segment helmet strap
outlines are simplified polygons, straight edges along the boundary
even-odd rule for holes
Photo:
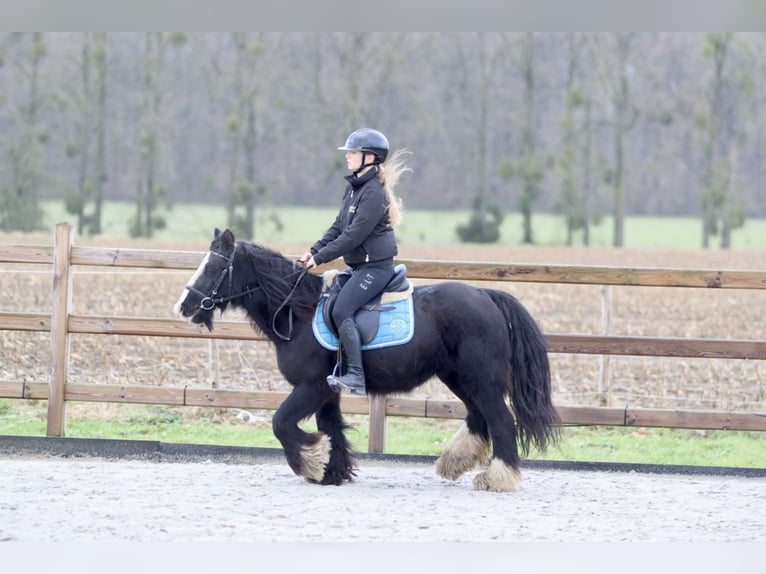
[[[367,152],[362,152],[363,156],[362,163],[359,168],[355,171],[353,173],[358,176],[359,173],[367,167],[372,166],[376,166],[380,164],[380,162],[376,154],[371,153]],[[370,154],[373,158],[373,161],[370,163],[366,163],[366,156]]]

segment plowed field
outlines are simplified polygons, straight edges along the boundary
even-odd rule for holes
[[[514,293],[530,310],[547,334],[603,334],[609,307],[609,333],[618,335],[750,339],[763,339],[765,331],[766,290],[749,290],[576,286],[505,282],[491,285]],[[596,356],[551,354],[556,405],[598,405],[762,411],[766,408],[766,361],[613,357],[605,361]],[[200,340],[130,336],[71,335],[70,382],[203,387],[262,390],[289,390],[276,367],[270,344],[260,342]],[[766,265],[766,253],[751,251],[727,252],[716,250],[672,251],[482,247],[477,246],[430,248],[401,246],[401,258],[708,269],[763,269]],[[73,286],[74,312],[80,314],[168,318],[191,272],[77,268]],[[50,371],[49,334],[0,331],[0,380],[47,381]],[[0,272],[0,312],[50,312],[52,279],[49,266],[7,265]],[[421,387],[413,396],[452,398],[448,390],[435,380]],[[188,245],[149,244],[135,243],[141,248],[205,251],[206,244]],[[52,237],[5,237],[0,238],[5,243],[51,244]],[[273,246],[290,256],[303,252],[304,245]],[[100,241],[100,245],[125,248],[132,246]],[[85,240],[75,240],[78,245],[96,244]]]

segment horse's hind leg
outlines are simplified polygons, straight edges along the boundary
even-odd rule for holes
[[[282,444],[288,464],[296,475],[302,476],[313,482],[321,482],[324,476],[326,467],[329,462],[331,445],[329,437],[324,432],[308,433],[298,427],[298,423],[315,413],[321,406],[325,399],[322,387],[318,385],[301,384],[296,386],[281,405],[274,415],[272,421],[272,427],[275,435]]]
[[[354,477],[355,463],[350,452],[350,446],[344,432],[348,426],[343,419],[339,404],[339,394],[335,394],[334,399],[324,404],[316,414],[317,428],[329,437],[331,445],[329,460],[325,468],[325,472],[321,484],[341,485],[344,480],[350,480]]]
[[[506,492],[519,490],[521,484],[520,463],[514,417],[505,402],[502,394],[498,392],[496,396],[487,396],[476,400],[487,422],[492,444],[492,459],[487,469],[477,475],[473,480],[474,489],[495,492]],[[496,393],[487,393],[493,395]]]
[[[458,479],[461,475],[477,466],[487,465],[490,454],[490,447],[489,436],[486,422],[481,414],[470,406],[469,411],[463,423],[455,435],[446,445],[443,453],[436,462],[436,471],[440,476],[452,480]]]
[[[473,484],[475,490],[480,490],[492,492],[511,492],[519,490],[521,486],[521,474],[519,468],[508,463],[499,458],[494,457],[486,470],[474,477]]]

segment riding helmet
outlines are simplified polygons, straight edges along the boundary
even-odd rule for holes
[[[389,150],[389,143],[386,137],[379,131],[369,128],[361,128],[351,133],[348,137],[344,146],[337,148],[343,151],[359,151],[373,154],[376,158],[377,163],[382,163],[386,160]]]

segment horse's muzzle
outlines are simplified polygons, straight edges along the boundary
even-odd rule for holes
[[[213,311],[208,309],[204,309],[200,308],[194,313],[192,315],[190,319],[191,323],[196,324],[202,324],[206,326],[209,332],[213,330]]]

